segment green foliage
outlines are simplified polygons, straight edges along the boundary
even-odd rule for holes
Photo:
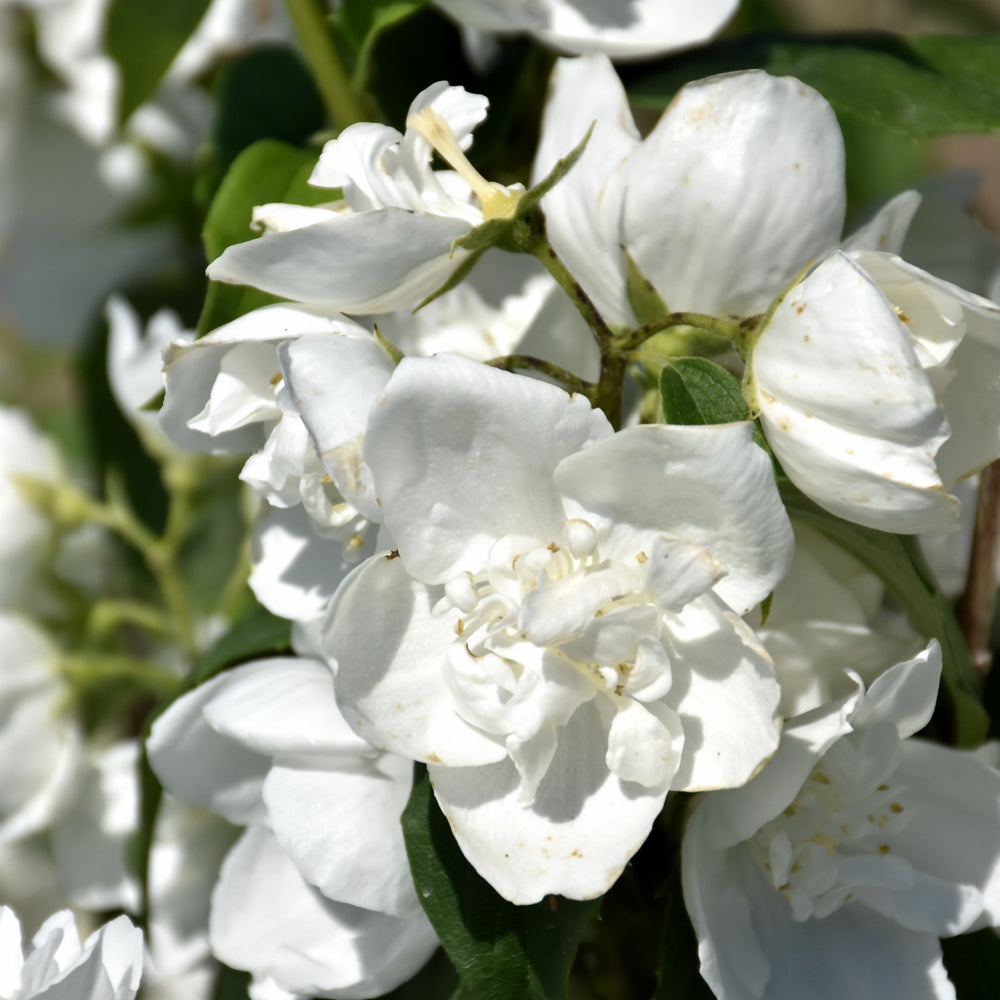
[[[995,1000],[1000,979],[1000,937],[992,927],[941,940],[945,966],[956,989],[958,1000]]]
[[[639,325],[650,324],[663,319],[670,311],[654,286],[642,272],[623,245],[621,249],[626,261],[626,292],[629,304]]]
[[[208,7],[208,0],[164,0],[158,3],[147,0],[112,0],[108,14],[105,38],[107,51],[119,66],[121,73],[121,88],[119,120],[123,122],[142,104],[152,97],[174,58],[195,29]]]
[[[1000,131],[1000,36],[967,37],[937,36],[909,38],[872,34],[808,38],[777,34],[730,41],[627,72],[629,97],[639,105],[662,109],[682,83],[713,73],[760,67],[776,75],[793,75],[819,90],[839,114],[912,138],[967,132]]]
[[[228,63],[220,73],[216,89],[218,109],[213,131],[216,159],[215,167],[221,177],[243,150],[261,140],[272,139],[295,145],[303,144],[323,127],[326,120],[322,100],[305,65],[295,52],[283,47],[265,47],[254,49]]]
[[[501,898],[464,858],[434,797],[426,771],[417,780],[403,816],[403,830],[415,885],[423,907],[463,983],[480,1000],[562,1000],[568,976],[584,927],[597,912],[601,901],[576,902],[553,896],[531,906],[517,906]]]
[[[316,153],[272,140],[266,140],[254,144],[239,155],[223,180],[208,212],[204,230],[205,256],[211,262],[230,245],[248,240],[253,236],[250,226],[253,207],[274,201],[313,205],[331,200],[332,191],[309,186],[307,182],[318,157]],[[255,289],[210,282],[204,306],[196,328],[200,336],[256,308],[277,301],[275,297]]]
[[[926,636],[937,638],[941,644],[943,656],[943,683],[951,701],[953,713],[949,735],[958,746],[978,747],[986,736],[989,722],[978,692],[978,682],[965,642],[950,604],[938,588],[932,574],[924,562],[914,537],[886,533],[847,522],[824,511],[786,481],[780,484],[783,501],[792,517],[816,529],[839,545],[879,577],[909,616],[913,626]]]
[[[666,364],[660,374],[660,391],[664,417],[668,424],[696,425],[730,423],[749,419],[749,411],[738,378],[718,364],[703,358],[681,358]]]
[[[371,69],[371,61],[376,44],[383,32],[405,20],[425,4],[427,0],[345,0],[332,18],[333,24],[339,36],[352,50],[354,57],[354,67],[351,84],[360,92],[367,84]]]

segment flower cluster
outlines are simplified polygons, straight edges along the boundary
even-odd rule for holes
[[[214,0],[186,44],[163,50],[158,90],[90,37],[120,47],[127,5],[89,10],[83,46],[66,29],[77,0],[56,0],[37,9],[39,53],[61,79],[63,111],[95,146],[135,145],[176,93],[196,91],[229,48],[297,35],[337,131],[300,148],[266,139],[229,158],[241,91],[269,59],[300,88],[299,57],[255,51],[220,84],[213,165],[200,180],[210,283],[200,318],[159,305],[147,321],[123,293],[107,300],[102,412],[112,433],[94,435],[92,476],[15,407],[0,412],[0,799],[0,999],[133,1000],[140,981],[151,1000],[202,1000],[244,989],[251,1000],[477,995],[504,976],[504,995],[562,996],[578,947],[591,963],[682,899],[698,945],[687,958],[719,1000],[949,1000],[956,996],[939,939],[1000,925],[1000,769],[981,745],[989,728],[976,677],[992,614],[1000,441],[1000,304],[929,271],[909,232],[922,196],[903,191],[847,231],[846,149],[834,107],[802,80],[753,68],[686,82],[653,121],[637,122],[612,58],[638,59],[703,42],[735,13],[733,0],[465,2],[362,6],[288,0],[287,9]],[[393,124],[366,119],[399,103],[372,65],[373,46],[410,19],[461,33],[463,65],[484,77],[531,46],[504,36],[522,32],[557,48],[530,155],[494,148],[487,97],[442,79],[420,90]],[[957,531],[971,476],[983,479],[961,624],[915,544]],[[662,964],[624,973],[607,995],[641,995],[683,948],[668,943]],[[129,132],[115,132],[118,101],[135,110]],[[587,925],[603,897],[607,923]]]

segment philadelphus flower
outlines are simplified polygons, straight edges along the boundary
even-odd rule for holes
[[[751,443],[749,423],[706,427],[641,426],[615,434],[601,412],[558,388],[451,356],[402,360],[368,419],[363,448],[392,550],[373,556],[349,576],[336,594],[324,627],[324,649],[334,662],[337,699],[348,722],[375,745],[427,763],[436,795],[467,858],[502,895],[516,903],[534,902],[549,892],[586,899],[605,892],[643,841],[669,790],[725,787],[745,782],[776,748],[778,688],[770,659],[740,617],[769,593],[788,565],[793,538],[765,454]]]
[[[410,106],[405,135],[383,124],[361,123],[350,126],[325,146],[309,183],[324,188],[343,188],[343,201],[315,208],[283,204],[264,206],[254,216],[270,230],[258,239],[229,247],[206,271],[213,280],[254,286],[286,299],[328,307],[347,313],[373,313],[414,306],[444,284],[469,254],[452,243],[485,220],[512,216],[523,189],[520,185],[509,188],[483,180],[464,156],[474,128],[485,118],[487,99],[439,81],[419,94]],[[431,170],[435,150],[455,169]]]
[[[493,31],[510,32],[527,32],[552,45],[571,52],[602,52],[617,58],[639,58],[677,49],[705,40],[721,28],[736,10],[738,0],[613,0],[599,4],[569,0],[435,0],[436,5],[464,24]]]
[[[854,689],[859,676],[865,684],[919,649],[923,642],[904,619],[888,614],[883,607],[884,587],[880,580],[832,542],[812,530],[795,525],[796,549],[790,570],[775,589],[766,624],[756,631],[774,661],[782,690],[781,713],[787,720],[845,695]]]
[[[960,480],[1000,456],[1000,307],[930,275],[891,254],[872,252],[834,253],[783,297],[768,317],[752,349],[748,365],[748,397],[759,414],[767,438],[789,477],[805,494],[839,517],[882,530],[907,533],[947,530],[957,524],[959,502],[948,491]]]
[[[68,1000],[131,1000],[138,989],[142,967],[142,932],[123,916],[110,921],[89,937],[81,947],[72,913],[67,910],[52,915],[40,928],[26,950],[22,952],[20,924],[11,909],[0,906],[0,1000],[30,1000],[35,997],[64,997]]]
[[[66,709],[67,687],[57,673],[58,650],[41,630],[24,618],[0,611],[0,648],[3,652],[4,665],[0,675],[0,843],[16,840],[46,828],[64,804],[79,763],[81,735],[76,721]]]
[[[379,751],[353,733],[339,713],[328,668],[314,660],[287,657],[253,662],[227,671],[178,699],[155,721],[147,746],[150,762],[166,789],[247,829],[225,859],[213,894],[209,933],[213,953],[229,966],[253,972],[253,1000],[274,1000],[288,995],[354,998],[382,995],[413,976],[438,944],[416,897],[398,822],[412,785],[411,762]]]
[[[887,671],[862,695],[861,690],[785,724],[780,750],[759,775],[742,788],[706,795],[691,817],[682,846],[684,898],[699,940],[702,974],[720,1000],[799,1000],[804,996],[892,1000],[950,1000],[956,995],[942,964],[939,938],[1000,922],[1000,775],[972,754],[909,738],[930,719],[940,675],[940,650],[934,642],[922,654]]]

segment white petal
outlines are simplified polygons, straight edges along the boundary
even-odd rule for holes
[[[906,929],[859,904],[848,904],[826,918],[792,921],[787,901],[766,880],[746,851],[737,848],[723,854],[701,851],[690,823],[683,848],[685,901],[698,935],[702,973],[718,995],[730,1000],[801,1000],[806,996],[834,1000],[885,1000],[886,996],[920,1000],[954,1000],[955,991],[947,979],[936,937]]]
[[[715,586],[716,592],[742,614],[771,592],[791,562],[794,535],[774,485],[771,463],[751,439],[752,426],[748,423],[702,427],[651,425],[629,428],[563,461],[556,471],[556,481],[582,519],[597,518],[608,527],[607,545],[630,563],[653,543],[652,533],[697,546],[719,561],[726,574]]]
[[[362,448],[369,412],[391,376],[394,366],[384,349],[373,338],[333,337],[304,337],[278,351],[288,386],[327,470],[345,499],[371,519],[380,519],[370,473],[363,461]]]
[[[287,508],[268,507],[255,521],[253,526],[250,585],[260,603],[274,614],[295,621],[313,621],[324,613],[337,586],[358,562],[374,550],[375,532],[370,532],[361,550],[344,543],[346,539],[320,537],[301,505]]]
[[[272,980],[279,988],[303,996],[358,998],[386,993],[412,976],[428,958],[438,942],[423,916],[405,920],[331,901],[307,884],[270,833],[261,827],[251,827],[226,858],[213,898],[210,931],[213,953],[230,966],[251,971],[257,980]]]
[[[253,286],[285,298],[332,307],[347,313],[371,313],[415,305],[443,284],[467,254],[460,249],[451,255],[452,242],[466,233],[470,224],[458,219],[424,215],[398,209],[386,209],[381,211],[335,216],[328,221],[282,233],[267,233],[258,239],[231,246],[207,268],[211,280]]]
[[[732,846],[753,836],[761,826],[777,816],[794,801],[814,766],[834,742],[851,731],[848,719],[862,692],[857,685],[852,694],[803,715],[784,726],[780,748],[758,775],[741,787],[716,791],[704,797],[699,807],[699,837],[713,849]]]
[[[784,298],[753,349],[752,364],[755,397],[768,440],[792,481],[821,506],[846,519],[883,530],[906,532],[940,529],[957,511],[956,502],[943,491],[933,457],[949,432],[944,412],[890,303],[867,274],[839,251],[831,256]]]
[[[443,660],[450,645],[458,639],[454,629],[460,613],[434,615],[431,610],[437,598],[410,577],[397,557],[375,555],[348,577],[336,595],[324,627],[324,652],[335,662],[335,686],[338,705],[353,729],[377,747],[419,760],[458,765],[493,762],[507,756],[503,745],[466,723],[456,713],[443,674]]]
[[[865,250],[899,253],[906,238],[908,227],[921,203],[921,194],[913,189],[901,193],[888,201],[871,219],[842,242],[841,249],[849,252]]]
[[[927,647],[915,657],[894,666],[873,681],[851,719],[852,725],[857,729],[869,727],[877,721],[886,719],[893,723],[902,739],[922,729],[929,722],[936,703],[942,668],[942,655],[938,640],[931,640]]]
[[[656,703],[645,705],[632,699],[623,699],[610,725],[606,761],[608,768],[622,780],[636,782],[647,788],[666,788],[676,773],[684,740],[683,730],[679,718],[668,706]]]
[[[688,84],[678,94],[651,135],[632,152],[622,168],[624,193],[623,244],[670,309],[742,315],[763,311],[808,262],[837,245],[843,221],[845,198],[843,141],[832,108],[818,93],[794,78],[776,78],[759,71],[723,75]]]
[[[269,758],[253,752],[215,731],[204,717],[203,709],[226,681],[228,675],[224,673],[178,698],[154,723],[146,747],[151,766],[165,788],[178,798],[193,805],[199,805],[241,826],[258,819],[264,814],[259,792],[271,762]]]
[[[746,782],[777,749],[781,726],[777,711],[781,693],[769,658],[750,629],[710,594],[688,605],[682,614],[670,617],[663,638],[673,669],[673,682],[667,698],[682,720],[685,741],[680,765],[671,788],[688,791],[738,786]]]
[[[337,709],[331,672],[324,664],[308,659],[292,657],[276,657],[255,661],[229,671],[203,708],[204,717],[216,732],[261,755],[354,760],[358,755],[371,753],[371,747],[351,730]]]
[[[429,769],[437,800],[448,819],[461,849],[479,873],[505,898],[520,904],[537,902],[550,892],[581,900],[603,894],[618,877],[628,860],[642,844],[663,804],[665,791],[651,791],[633,783],[623,783],[609,771],[604,759],[610,718],[602,718],[593,702],[581,707],[558,735],[558,749],[530,805],[519,798],[519,777],[512,763],[505,762],[485,767],[444,767],[432,765]]]
[[[401,832],[400,818],[412,787],[413,766],[410,760],[386,754],[373,762],[357,758],[351,766],[312,769],[300,766],[274,766],[265,781],[264,795],[274,835],[303,876],[330,899],[399,916],[415,916],[419,909]]]
[[[538,183],[581,142],[593,123],[595,129],[581,158],[572,169],[543,199],[548,239],[572,275],[579,281],[607,322],[628,325],[634,320],[625,292],[626,260],[621,251],[619,226],[621,191],[604,192],[607,179],[626,154],[638,144],[639,136],[630,113],[624,89],[608,59],[602,55],[558,60],[553,72],[532,174],[533,183]]]
[[[995,925],[1000,921],[1000,814],[1000,775],[971,754],[913,739],[902,743],[900,762],[893,777],[902,787],[900,803],[915,814],[903,828],[892,836],[893,849],[920,871],[957,885],[974,886],[982,892],[985,906],[982,924]]]
[[[365,457],[374,474],[384,520],[398,543],[404,565],[425,583],[443,583],[462,570],[479,571],[496,539],[512,533],[555,541],[562,536],[564,516],[552,472],[562,458],[612,433],[605,416],[581,396],[572,396],[551,385],[501,371],[452,355],[429,359],[404,359],[391,379],[383,401],[373,410],[365,440]]]

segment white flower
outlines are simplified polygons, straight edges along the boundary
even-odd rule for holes
[[[882,674],[863,697],[859,691],[787,723],[779,751],[760,774],[741,789],[706,794],[689,821],[682,848],[684,898],[698,937],[702,974],[720,1000],[795,1000],[814,995],[865,1000],[950,1000],[955,994],[945,972],[937,938],[1000,922],[1000,776],[973,755],[909,738],[930,719],[940,676],[940,651],[934,642],[921,655]]]
[[[366,123],[353,124],[325,146],[309,182],[323,188],[343,188],[343,201],[311,209],[290,205],[267,205],[255,212],[255,219],[270,230],[258,239],[230,247],[207,268],[212,280],[252,285],[287,299],[324,306],[348,313],[373,313],[414,306],[440,287],[469,255],[464,249],[453,249],[454,241],[485,220],[512,215],[523,188],[488,183],[471,167],[463,151],[471,142],[471,132],[485,117],[487,99],[440,81],[420,93],[411,103],[405,135],[386,125]],[[455,170],[431,170],[433,152],[441,154]]]
[[[351,725],[377,745],[428,763],[436,795],[469,861],[501,894],[516,902],[532,902],[551,892],[584,899],[605,892],[643,841],[669,790],[729,786],[745,781],[777,746],[777,688],[770,660],[738,616],[759,602],[780,578],[791,556],[791,533],[765,457],[751,442],[749,423],[703,428],[635,427],[615,435],[603,414],[552,386],[449,356],[401,361],[367,424],[364,451],[393,551],[374,556],[347,578],[335,597],[325,626],[325,649],[336,663],[337,700]]]
[[[328,668],[309,659],[281,658],[250,663],[224,673],[179,699],[155,722],[147,747],[152,765],[165,786],[179,797],[249,827],[225,859],[212,899],[210,937],[213,953],[228,965],[253,972],[252,997],[267,1000],[281,993],[341,998],[379,996],[413,976],[438,944],[415,895],[398,820],[413,784],[410,762],[379,752],[352,733],[338,712]]]
[[[177,314],[167,309],[160,310],[150,318],[144,330],[139,316],[129,303],[120,295],[113,295],[105,305],[105,315],[108,323],[107,368],[109,385],[120,410],[134,427],[152,454],[168,458],[172,451],[160,427],[158,414],[142,409],[163,391],[162,360],[163,351],[172,343],[186,343],[194,340],[194,332],[185,330]]]
[[[75,720],[66,711],[67,688],[57,673],[58,651],[47,637],[28,620],[0,611],[0,652],[4,664],[0,677],[0,843],[16,840],[47,827],[63,806],[70,791],[79,760],[81,735]]]
[[[37,932],[26,951],[22,952],[20,925],[12,910],[0,906],[0,999],[5,1000],[30,1000],[34,997],[60,996],[72,1000],[132,1000],[138,988],[142,967],[142,932],[125,917],[119,917],[102,926],[81,945],[72,913],[67,910],[52,915]]]
[[[796,546],[791,568],[775,589],[766,625],[756,631],[774,660],[782,691],[781,713],[787,720],[851,692],[859,676],[867,685],[884,670],[916,652],[923,642],[902,615],[890,615],[883,606],[885,588],[879,579],[832,542],[812,530],[796,524]]]
[[[533,170],[535,183],[578,144],[593,122],[595,131],[577,164],[542,200],[550,243],[611,325],[634,326],[636,321],[626,292],[627,252],[670,311],[693,311],[715,315],[746,315],[764,311],[807,263],[837,247],[845,215],[844,144],[833,110],[819,93],[792,77],[777,78],[760,71],[725,74],[690,83],[680,90],[651,133],[642,141],[633,122],[624,88],[609,61],[601,55],[556,61]],[[920,197],[908,192],[891,202],[851,241],[854,246],[897,250]]]
[[[63,474],[61,461],[53,443],[36,429],[26,414],[14,408],[0,407],[0,608],[31,608],[37,606],[42,586],[41,575],[44,550],[51,537],[51,527],[42,514],[29,504],[24,491],[17,481],[17,477],[30,477],[55,487]]]
[[[570,52],[602,52],[617,58],[640,58],[674,50],[703,41],[718,31],[733,14],[737,6],[736,0],[612,0],[599,4],[569,0],[435,0],[436,5],[464,24],[493,31],[530,33],[551,45]]]
[[[789,477],[804,493],[839,517],[882,530],[906,533],[947,530],[957,524],[959,502],[948,492],[955,483],[1000,456],[1000,307],[928,274],[890,254],[869,251],[850,254],[835,252],[787,293],[768,317],[748,360],[748,396],[759,413],[767,438]]]

